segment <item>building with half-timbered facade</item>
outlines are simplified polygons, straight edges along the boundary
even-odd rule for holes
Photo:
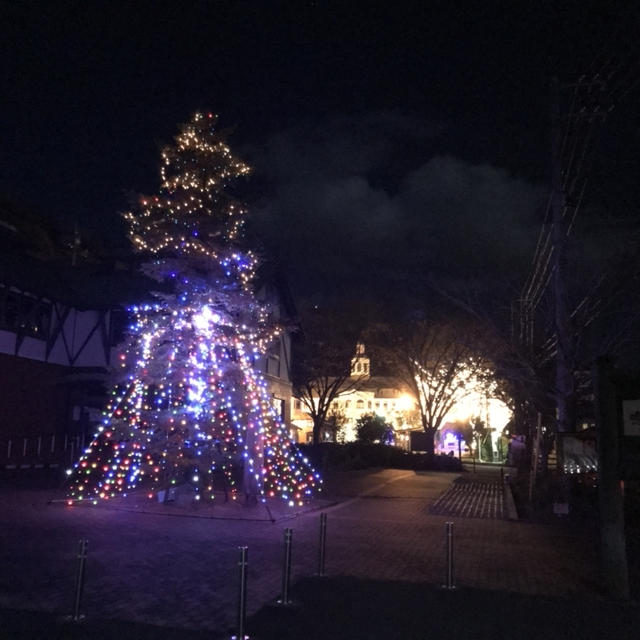
[[[0,463],[17,467],[59,458],[62,449],[66,463],[89,441],[101,416],[111,382],[110,378],[128,322],[127,305],[151,299],[150,289],[158,286],[140,275],[133,262],[75,261],[71,255],[43,256],[19,226],[3,217],[0,206]],[[255,366],[265,375],[274,406],[286,423],[290,421],[291,395],[291,341],[289,332],[284,330],[279,340]],[[276,281],[262,288],[259,297],[274,303],[276,319],[290,327],[296,311],[285,287]]]

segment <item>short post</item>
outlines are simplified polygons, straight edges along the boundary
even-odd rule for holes
[[[231,637],[232,640],[248,640],[248,636],[245,634],[246,614],[247,592],[248,553],[248,546],[238,547],[240,553],[238,562],[239,572],[239,586],[238,609],[237,634]]]
[[[80,539],[79,544],[77,573],[76,574],[75,596],[74,609],[72,619],[75,623],[84,618],[84,615],[80,614],[81,603],[84,586],[85,564],[87,556],[87,551],[88,539]]]
[[[12,449],[12,441],[13,440],[9,439],[7,445],[7,459],[8,461],[11,457]]]
[[[319,544],[318,567],[318,576],[323,577],[325,576],[325,561],[326,539],[327,517],[326,513],[320,513],[320,529]]]
[[[55,434],[52,434],[51,439],[51,452],[53,455],[55,448]]]
[[[41,453],[42,437],[40,436],[38,436],[37,441],[37,457],[40,458]]]
[[[281,596],[277,603],[285,606],[290,605],[289,592],[291,572],[292,539],[292,529],[286,528],[284,532],[284,551],[283,562],[282,585]]]
[[[449,590],[455,589],[453,582],[453,522],[446,522],[446,561],[447,565],[446,576],[446,583],[443,587]]]
[[[26,457],[27,450],[28,440],[29,439],[25,438],[23,440],[23,457]]]

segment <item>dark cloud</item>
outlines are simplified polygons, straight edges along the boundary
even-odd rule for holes
[[[399,196],[411,232],[419,233],[433,258],[429,266],[437,271],[461,271],[484,268],[492,272],[499,268],[516,269],[532,255],[533,245],[539,226],[535,213],[545,192],[522,180],[511,177],[504,170],[487,165],[473,165],[449,156],[437,156],[408,175]]]
[[[254,152],[257,178],[264,178],[268,196],[252,211],[254,233],[263,239],[268,252],[286,267],[297,295],[304,298],[315,295],[351,294],[356,290],[384,297],[390,288],[424,280],[428,274],[479,276],[504,271],[512,276],[528,266],[539,225],[536,213],[545,191],[490,165],[473,165],[455,157],[436,154],[446,127],[395,113],[375,113],[356,116],[339,116],[319,123],[296,126],[270,137],[260,152]]]
[[[417,155],[428,157],[430,144],[443,129],[443,124],[430,122],[395,111],[379,111],[349,116],[340,114],[306,120],[270,136],[263,149],[254,150],[254,156],[260,172],[269,179],[276,181],[288,181],[294,178],[306,178],[319,175],[330,178],[354,175],[371,175],[382,171],[386,174],[394,173],[394,164],[401,167]]]

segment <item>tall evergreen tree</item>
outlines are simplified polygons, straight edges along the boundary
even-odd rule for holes
[[[142,270],[160,283],[153,303],[132,307],[133,320],[120,361],[121,375],[96,436],[73,469],[68,500],[105,500],[144,486],[152,497],[155,490],[189,482],[193,486],[196,499],[213,499],[219,490],[236,497],[240,485],[247,496],[284,498],[289,504],[300,504],[322,481],[288,439],[286,428],[270,403],[265,381],[254,366],[281,331],[272,319],[271,309],[255,297],[253,282],[257,263],[254,255],[240,246],[245,209],[229,192],[229,182],[248,173],[250,168],[232,154],[213,114],[196,113],[182,128],[173,145],[162,150],[161,187],[156,197],[142,197],[138,208],[125,214],[133,247],[147,258]]]

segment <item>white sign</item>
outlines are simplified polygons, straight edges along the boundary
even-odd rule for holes
[[[624,436],[640,436],[640,399],[633,400],[623,400],[623,420]]]

